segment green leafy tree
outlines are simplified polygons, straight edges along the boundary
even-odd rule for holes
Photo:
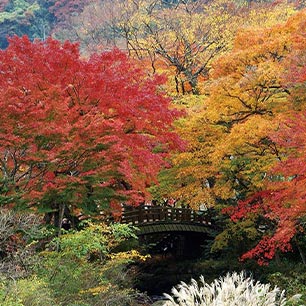
[[[83,229],[77,232],[71,232],[63,234],[51,242],[47,250],[41,253],[41,260],[38,266],[38,274],[45,279],[54,293],[55,298],[59,304],[71,305],[75,303],[84,303],[100,305],[105,305],[108,303],[113,303],[110,305],[132,305],[134,291],[130,289],[132,286],[130,277],[126,268],[126,265],[134,260],[143,260],[147,257],[142,256],[136,251],[132,250],[123,252],[116,252],[116,248],[124,241],[130,238],[136,238],[135,234],[135,230],[127,225],[116,224],[109,226],[101,224],[87,224]]]

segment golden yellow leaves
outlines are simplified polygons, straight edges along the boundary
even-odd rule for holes
[[[270,136],[278,129],[281,118],[290,112],[292,105],[288,89],[284,82],[284,78],[287,74],[287,63],[295,53],[294,48],[301,49],[301,17],[291,18],[286,24],[254,29],[240,29],[236,37],[233,50],[220,57],[214,61],[207,86],[205,90],[208,97],[199,96],[195,103],[191,98],[188,110],[188,116],[179,128],[180,135],[189,143],[188,151],[174,156],[172,161],[177,170],[175,181],[181,186],[170,195],[183,199],[193,207],[197,207],[202,203],[212,205],[217,202],[241,199],[254,191],[259,190],[263,185],[263,180],[271,168],[282,156],[282,149],[274,143]],[[292,12],[290,8],[282,15],[285,20]],[[269,22],[275,24],[277,14],[269,17]],[[303,79],[301,72],[296,68],[300,74],[294,74],[294,78]],[[272,12],[267,11],[266,17]]]
[[[110,254],[110,259],[114,261],[128,261],[137,260],[144,261],[150,257],[150,255],[141,255],[138,251],[134,250],[130,250],[132,251],[128,251],[115,253]]]
[[[256,6],[251,9],[248,15],[248,17],[245,21],[245,26],[252,28],[260,26],[260,28],[269,28],[287,21],[289,17],[296,13],[296,9],[293,3],[286,3],[286,1],[279,2],[281,3],[261,6]]]

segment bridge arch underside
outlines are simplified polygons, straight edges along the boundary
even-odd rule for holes
[[[211,229],[207,225],[190,223],[178,223],[172,222],[174,223],[157,222],[151,223],[147,222],[149,223],[144,223],[134,226],[137,226],[139,230],[136,232],[137,236],[149,235],[151,234],[158,233],[179,232],[186,232],[203,233],[207,234],[211,233]]]
[[[164,257],[187,258],[194,258],[201,257],[210,247],[212,239],[212,233],[210,228],[200,224],[178,223],[156,223],[152,224],[143,224],[138,226],[139,230],[137,234],[139,238],[140,243],[147,247],[148,254],[159,254]]]

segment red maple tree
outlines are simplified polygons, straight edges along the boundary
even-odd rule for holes
[[[6,201],[16,193],[29,200],[36,209],[47,205],[46,210],[58,215],[66,209],[99,211],[111,202],[126,201],[136,204],[142,201],[146,193],[146,187],[152,183],[161,167],[166,164],[165,158],[170,150],[180,147],[180,140],[172,130],[173,120],[181,114],[176,110],[169,108],[169,100],[161,89],[164,79],[160,77],[149,78],[124,54],[118,50],[93,55],[89,60],[80,58],[77,45],[67,42],[63,44],[53,39],[31,43],[27,37],[19,38],[14,36],[6,50],[0,51],[1,72],[0,77],[0,106],[3,111],[0,114],[0,132],[1,194],[6,196]]]

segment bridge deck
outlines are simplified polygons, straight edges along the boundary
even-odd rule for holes
[[[212,226],[211,216],[209,214],[202,211],[195,211],[188,208],[180,208],[156,206],[141,206],[137,207],[128,207],[124,208],[120,222],[134,225],[140,228],[139,235],[158,232],[188,231],[193,232],[207,232],[207,228]]]
[[[171,221],[178,222],[187,222],[205,224],[211,224],[211,217],[203,212],[195,211],[188,208],[176,208],[172,207],[152,206],[140,206],[138,207],[128,208],[124,208],[121,219],[121,223],[140,224],[144,223],[160,221],[164,221],[171,222]]]

